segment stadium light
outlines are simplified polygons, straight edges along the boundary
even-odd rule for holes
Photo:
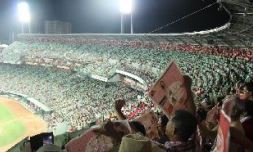
[[[120,12],[123,14],[131,14],[132,12],[132,0],[120,0]]]
[[[30,13],[28,4],[25,2],[20,2],[18,5],[18,10],[19,20],[23,23],[29,23],[30,21]]]
[[[133,14],[132,16],[133,12],[133,1],[131,0],[119,0],[120,4],[119,8],[121,13],[121,33],[124,33],[124,16],[130,14],[131,16],[131,34],[133,34]]]
[[[20,21],[22,25],[22,33],[24,33],[24,25],[28,25],[29,31],[30,34],[30,21],[31,19],[29,7],[28,3],[27,3],[23,1],[19,3],[18,6],[18,16]]]

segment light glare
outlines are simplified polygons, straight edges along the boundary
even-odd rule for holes
[[[30,17],[30,13],[28,4],[25,2],[20,2],[18,5],[18,13],[19,19],[20,21],[25,23],[29,23],[31,18]]]
[[[120,0],[120,12],[123,14],[131,14],[132,12],[132,0]]]

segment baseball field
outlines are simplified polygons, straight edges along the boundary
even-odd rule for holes
[[[23,139],[28,136],[32,136],[39,133],[47,131],[47,124],[42,119],[35,115],[20,104],[16,101],[9,99],[1,97],[0,98],[0,152],[5,151],[7,150],[17,143]]]

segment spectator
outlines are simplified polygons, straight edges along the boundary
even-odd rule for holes
[[[127,105],[126,104],[125,100],[121,99],[117,99],[116,101],[115,99],[115,104],[114,105],[116,114],[119,120],[123,120],[127,119],[125,115],[123,114],[121,110],[123,106]]]
[[[234,102],[234,105],[232,109],[231,116],[231,122],[230,127],[235,129],[241,133],[241,135],[245,136],[245,135],[242,125],[240,121],[240,118],[242,114],[245,109],[244,107],[245,107],[244,103],[240,101],[240,100],[235,97],[233,97],[231,101],[227,101],[230,102]],[[231,138],[230,142],[230,146],[229,148],[231,152],[237,152],[244,151],[244,149],[243,145],[242,145],[236,141],[235,142],[234,138]]]
[[[118,119],[122,120],[126,120],[127,119],[125,115],[123,114],[121,110],[124,105],[126,104],[125,101],[126,100],[121,99],[117,99],[115,102],[115,110],[118,117]],[[130,121],[129,124],[131,128],[131,132],[134,133],[138,132],[145,136],[146,135],[146,131],[144,126],[140,123],[136,121]]]
[[[253,143],[253,102],[249,100],[245,101],[245,103],[246,114],[241,120],[242,126],[244,130],[246,137],[248,137]]]
[[[171,119],[167,125],[166,130],[166,134],[170,140],[170,141],[165,143],[165,145],[169,152],[194,152],[198,151],[197,147],[196,147],[194,139],[190,138],[196,133],[197,125],[197,121],[195,117],[190,113],[186,111],[182,110],[177,110],[174,115]]]
[[[124,137],[123,137],[122,141],[120,145],[119,152],[164,152],[166,151],[165,147],[149,140],[147,137],[142,136],[138,134],[130,134]]]
[[[162,144],[166,144],[164,143],[169,140],[165,133],[166,131],[166,126],[169,120],[166,115],[162,115],[159,120],[159,122],[160,126],[158,127],[159,135],[160,139],[158,139],[158,142]]]
[[[110,137],[113,141],[114,147],[119,147],[121,141],[123,136],[128,135],[130,132],[131,131],[129,127],[122,122],[113,122],[109,120],[109,121],[106,122],[99,128],[94,129],[93,132],[97,133],[95,134],[100,134]]]
[[[251,82],[243,83],[240,85],[239,86],[237,92],[239,96],[240,99],[243,100],[249,100],[253,102],[253,81]]]
[[[129,124],[131,128],[131,133],[140,133],[144,136],[146,136],[146,132],[145,128],[140,122],[136,121],[130,121]]]

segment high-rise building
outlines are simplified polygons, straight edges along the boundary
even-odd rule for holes
[[[71,33],[71,29],[72,27],[71,23],[67,22],[57,21],[58,20],[54,21],[45,21],[45,34],[67,34]]]

